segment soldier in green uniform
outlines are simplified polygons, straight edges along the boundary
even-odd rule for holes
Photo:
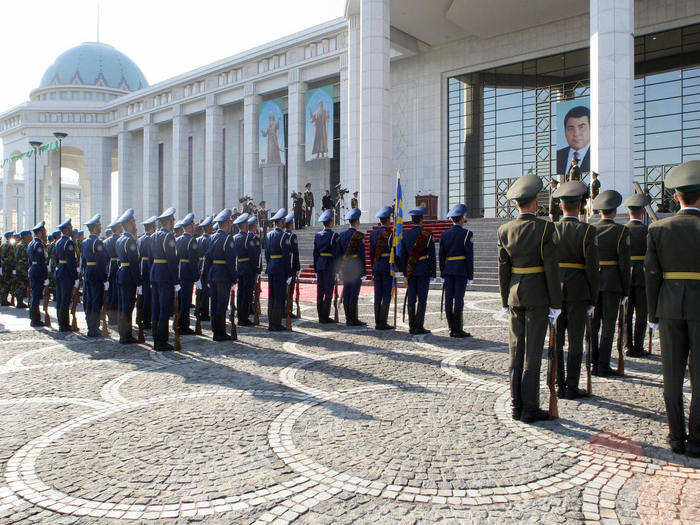
[[[544,342],[549,322],[555,322],[560,313],[562,299],[557,254],[558,235],[552,223],[536,217],[538,192],[544,187],[537,175],[529,174],[518,179],[508,190],[507,198],[515,200],[521,215],[498,228],[499,265],[499,285],[503,309],[510,317],[510,364],[509,371],[513,418],[527,423],[548,419],[548,412],[539,408],[539,394],[540,372]]]
[[[665,180],[666,187],[675,189],[675,198],[680,202],[681,210],[675,215],[649,225],[645,262],[648,314],[651,327],[660,330],[664,395],[669,427],[669,443],[673,451],[693,457],[700,457],[700,258],[697,253],[700,242],[700,159],[681,164],[671,170]],[[691,398],[688,430],[686,434],[683,401],[683,384],[686,367],[688,367],[691,387]]]
[[[56,265],[55,256],[55,245],[58,238],[60,238],[60,231],[54,231],[49,238],[49,242],[46,249],[47,255],[47,260],[49,267],[49,292],[51,296],[55,298],[56,283],[55,278],[55,269]]]
[[[549,210],[549,214],[552,221],[556,222],[562,217],[562,212],[559,205],[561,200],[557,197],[555,195],[557,188],[558,182],[555,178],[550,181]]]
[[[598,248],[596,242],[596,230],[592,225],[579,221],[578,217],[588,190],[585,184],[578,181],[563,183],[552,195],[559,200],[563,218],[554,225],[559,236],[558,254],[563,304],[557,327],[557,394],[559,398],[572,399],[585,396],[586,391],[578,389],[583,351],[583,342],[587,315],[592,315],[598,296],[599,279]],[[568,353],[565,370],[563,355],[565,332],[568,332]]]
[[[630,258],[632,271],[629,295],[625,319],[626,341],[626,356],[641,357],[648,355],[644,348],[644,341],[646,329],[647,307],[644,268],[644,262],[647,244],[647,227],[642,220],[645,214],[644,207],[650,203],[644,194],[633,194],[622,204],[628,208],[630,220],[626,225],[630,233]]]
[[[29,263],[27,248],[32,236],[30,230],[25,230],[20,233],[20,241],[15,248],[15,268],[13,272],[15,276],[15,286],[16,308],[28,308],[24,301],[25,297],[28,297],[29,275],[28,277]]]
[[[602,218],[596,225],[600,270],[600,291],[592,324],[593,374],[600,376],[618,375],[610,366],[610,361],[616,322],[620,306],[625,304],[628,298],[630,285],[630,239],[629,230],[623,225],[615,222],[616,211],[622,202],[622,196],[616,190],[605,190],[593,202],[593,210],[601,212]],[[602,324],[602,332],[599,340],[598,336]]]
[[[11,291],[13,276],[12,272],[14,268],[13,231],[4,232],[5,241],[0,248],[0,259],[2,275],[2,281],[0,284],[0,306],[6,306],[10,305],[8,298]]]

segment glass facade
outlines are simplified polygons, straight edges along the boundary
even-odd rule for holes
[[[589,86],[589,49],[573,51],[492,69],[452,77],[448,81],[448,205],[465,202],[473,216],[508,216],[512,213],[511,203],[505,199],[505,191],[513,179],[531,171],[546,179],[563,170],[569,149],[562,130],[558,130],[565,109],[577,105],[588,106]],[[662,176],[675,164],[700,157],[700,24],[635,38],[634,137],[634,179],[650,190],[652,197],[660,200],[663,193]],[[589,162],[587,154],[581,166],[585,172]],[[559,167],[557,163],[557,150],[561,150]]]

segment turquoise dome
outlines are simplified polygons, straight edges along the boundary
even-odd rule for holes
[[[128,57],[113,47],[103,43],[89,42],[76,46],[61,54],[43,75],[39,88],[44,88],[56,85],[71,85],[100,86],[129,91],[139,90],[148,86],[147,80],[137,65]]]

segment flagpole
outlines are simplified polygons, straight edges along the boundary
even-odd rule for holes
[[[400,178],[400,170],[397,170],[397,183],[395,187],[395,200],[393,218],[393,230],[394,232],[392,244],[392,248],[394,263],[394,276],[393,280],[394,288],[393,292],[394,298],[394,327],[397,327],[397,305],[398,301],[397,297],[398,287],[398,280],[396,274],[396,245],[397,225],[396,221],[397,213],[397,209],[399,205],[398,196],[398,181]]]

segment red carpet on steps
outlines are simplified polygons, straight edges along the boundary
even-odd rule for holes
[[[438,243],[442,232],[452,227],[452,223],[449,221],[444,221],[431,220],[427,221],[424,221],[424,227],[428,229],[432,232],[435,242]],[[378,226],[374,226],[365,233],[366,268],[367,279],[372,279],[372,263],[369,257],[369,232],[378,228]],[[306,279],[310,280],[316,278],[313,266],[312,264],[302,269],[301,274],[301,279]],[[403,225],[404,232],[412,228],[412,223],[408,222]]]

